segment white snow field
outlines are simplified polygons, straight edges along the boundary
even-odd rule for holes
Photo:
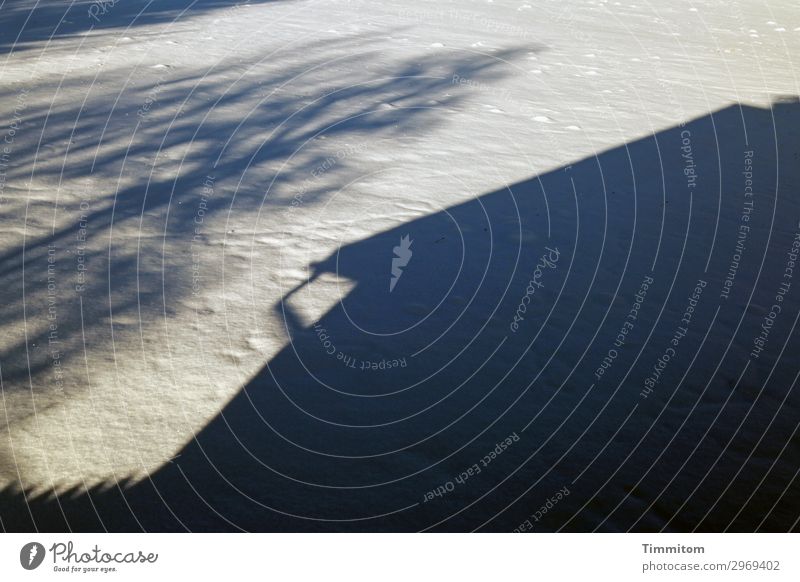
[[[790,1],[463,0],[459,2],[130,0],[60,1],[0,1],[0,235],[0,524],[4,530],[521,531],[785,531],[799,528],[798,352],[800,213],[799,5]]]

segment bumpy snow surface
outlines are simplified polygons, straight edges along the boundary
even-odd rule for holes
[[[785,531],[799,528],[800,373],[800,86],[800,7],[788,0],[581,1],[571,0],[348,1],[24,0],[0,2],[0,376],[0,523],[5,530],[528,531]]]

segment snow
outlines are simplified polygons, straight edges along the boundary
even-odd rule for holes
[[[118,2],[114,4],[23,1],[0,4],[0,123],[7,159],[0,191],[0,366],[3,402],[0,477],[9,512],[0,511],[5,527],[28,529],[20,489],[37,502],[39,523],[62,527],[48,492],[62,492],[61,507],[79,528],[100,527],[82,513],[89,489],[106,526],[124,529],[513,529],[565,485],[572,493],[536,529],[680,529],[765,526],[786,531],[796,519],[797,399],[793,391],[799,290],[792,288],[762,357],[751,359],[752,339],[771,310],[798,221],[798,82],[795,71],[800,13],[790,2],[619,2],[476,0],[390,4],[367,0]],[[752,147],[757,191],[749,239],[728,300],[719,299],[742,221],[743,151]],[[698,278],[708,281],[697,316],[653,396],[639,397],[642,383],[670,342]],[[594,377],[648,272],[655,281],[631,338],[601,381]],[[509,327],[545,246],[561,252],[516,332]],[[429,502],[424,493],[459,476],[515,431],[520,438],[467,483]],[[393,249],[408,234],[413,254],[390,294]],[[689,129],[698,189],[688,188],[682,132]],[[136,519],[108,492],[116,483],[126,492]],[[757,491],[761,512],[738,512]]]

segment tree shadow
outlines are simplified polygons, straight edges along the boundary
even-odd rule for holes
[[[14,163],[6,172],[7,191],[21,196],[3,199],[1,219],[20,233],[19,243],[0,250],[0,278],[5,300],[0,309],[0,320],[7,329],[18,329],[28,321],[27,335],[0,353],[7,390],[27,389],[37,377],[53,368],[51,354],[46,349],[51,332],[48,322],[48,277],[59,282],[58,342],[63,361],[84,352],[83,341],[89,348],[114,342],[110,318],[147,324],[169,315],[192,295],[192,264],[173,263],[165,273],[163,259],[192,252],[193,245],[202,246],[209,237],[196,231],[198,215],[209,231],[218,215],[252,215],[268,207],[288,208],[301,192],[304,208],[322,203],[331,192],[309,176],[341,148],[368,138],[430,131],[446,121],[441,116],[463,98],[448,91],[454,73],[490,82],[505,75],[498,65],[505,59],[512,59],[523,50],[514,49],[490,55],[444,55],[412,60],[392,68],[391,74],[337,87],[322,82],[313,72],[331,62],[327,57],[308,58],[295,68],[288,67],[267,79],[246,72],[231,78],[228,63],[222,62],[206,72],[179,76],[152,71],[130,82],[120,95],[100,87],[80,108],[70,101],[25,108],[25,133],[40,137],[14,143]],[[369,62],[371,38],[363,37],[324,41],[326,49],[338,45],[350,55],[337,60],[338,66]],[[83,189],[82,204],[65,207],[48,195],[49,187],[67,190],[72,183]],[[351,159],[341,155],[328,173],[344,183],[355,175]],[[29,218],[40,207],[53,207],[53,224],[39,224]],[[322,54],[316,42],[296,49],[311,54]],[[86,77],[67,80],[61,90],[87,83]],[[41,194],[27,182],[33,177],[48,186]],[[0,97],[12,103],[16,93],[10,87]],[[15,410],[11,418],[32,414],[33,410]],[[216,195],[203,195],[211,182]],[[82,267],[93,276],[85,279]]]
[[[798,397],[795,391],[798,295],[787,293],[763,351],[751,355],[785,274],[800,215],[797,196],[800,106],[788,98],[768,108],[735,105],[398,226],[348,245],[311,267],[308,281],[288,292],[274,310],[285,323],[289,344],[173,459],[145,480],[125,486],[30,497],[10,487],[1,493],[3,526],[9,530],[132,530],[371,531],[512,529],[638,531],[786,531],[797,527]],[[315,297],[337,302],[319,317],[314,316]],[[745,251],[736,246],[747,231]]]
[[[5,333],[0,345],[0,379],[4,400],[3,430],[32,421],[91,391],[85,355],[107,358],[108,368],[116,367],[116,352],[125,359],[135,359],[151,330],[180,313],[198,312],[194,281],[197,268],[212,269],[216,265],[194,264],[193,255],[214,256],[231,216],[245,220],[260,213],[285,210],[302,195],[303,213],[321,204],[332,193],[326,181],[309,179],[313,171],[341,151],[350,154],[351,145],[407,133],[420,136],[437,128],[464,97],[451,90],[453,74],[493,83],[508,73],[504,59],[515,59],[521,48],[484,55],[453,51],[422,54],[397,63],[378,58],[383,75],[367,69],[379,55],[369,34],[294,45],[303,57],[282,65],[279,52],[270,62],[235,59],[188,72],[157,68],[137,70],[106,71],[100,81],[87,72],[64,79],[57,89],[35,86],[25,91],[6,85],[0,93],[10,110],[18,102],[21,124],[4,160],[0,218],[4,229],[0,254],[0,322]],[[345,182],[366,169],[357,155],[337,156],[335,167],[326,169],[326,179]],[[326,66],[350,67],[362,70],[333,87]],[[38,90],[53,96],[50,104],[30,97]],[[4,467],[14,468],[14,459],[0,458]],[[340,51],[343,57],[331,59],[328,50]],[[152,413],[166,417],[169,411]]]

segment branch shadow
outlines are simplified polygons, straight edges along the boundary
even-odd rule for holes
[[[463,98],[446,92],[455,73],[489,81],[501,78],[500,61],[514,58],[523,49],[513,49],[487,57],[476,55],[444,55],[412,60],[393,68],[392,73],[360,83],[332,87],[313,75],[316,70],[329,64],[329,59],[312,57],[267,79],[246,72],[232,78],[227,62],[219,64],[206,73],[180,76],[151,72],[131,83],[121,96],[108,96],[102,89],[80,108],[70,102],[25,109],[25,132],[41,139],[15,143],[13,164],[6,172],[6,193],[19,194],[2,200],[0,219],[19,233],[19,243],[0,249],[0,281],[6,298],[0,309],[0,320],[6,329],[17,330],[26,324],[26,335],[0,353],[6,390],[28,390],[53,364],[47,349],[52,329],[48,324],[48,280],[59,281],[58,342],[63,362],[89,348],[114,342],[112,319],[148,324],[172,313],[192,296],[192,265],[178,262],[164,273],[164,258],[190,253],[193,246],[208,242],[195,229],[200,212],[206,226],[224,223],[221,218],[289,207],[300,191],[305,208],[323,203],[330,193],[308,176],[330,158],[332,145],[416,131],[424,133],[447,121],[441,117]],[[84,189],[82,205],[53,208],[65,219],[42,225],[29,218],[39,208],[53,206],[49,185],[66,189],[70,183]],[[369,37],[324,41],[324,47],[352,47],[351,55],[336,62],[340,65],[369,62]],[[328,173],[345,183],[353,173],[350,160],[342,156]],[[32,166],[37,180],[47,185],[40,192],[30,185]],[[322,54],[316,42],[298,49],[310,54]],[[198,201],[211,180],[216,194]],[[70,85],[81,86],[87,79],[75,78],[62,89],[68,94]],[[34,412],[28,408],[12,413],[12,421]],[[1,97],[13,101],[15,92],[9,88]],[[302,98],[295,90],[302,84]],[[82,270],[93,273],[88,280]]]
[[[40,49],[45,42],[76,37],[91,33],[129,29],[133,31],[137,28],[174,23],[180,19],[197,17],[210,12],[238,11],[243,9],[242,3],[228,0],[99,0],[92,2],[61,2],[57,0],[5,2],[0,10],[0,52],[18,52]],[[247,4],[273,3],[279,0],[253,0]]]

